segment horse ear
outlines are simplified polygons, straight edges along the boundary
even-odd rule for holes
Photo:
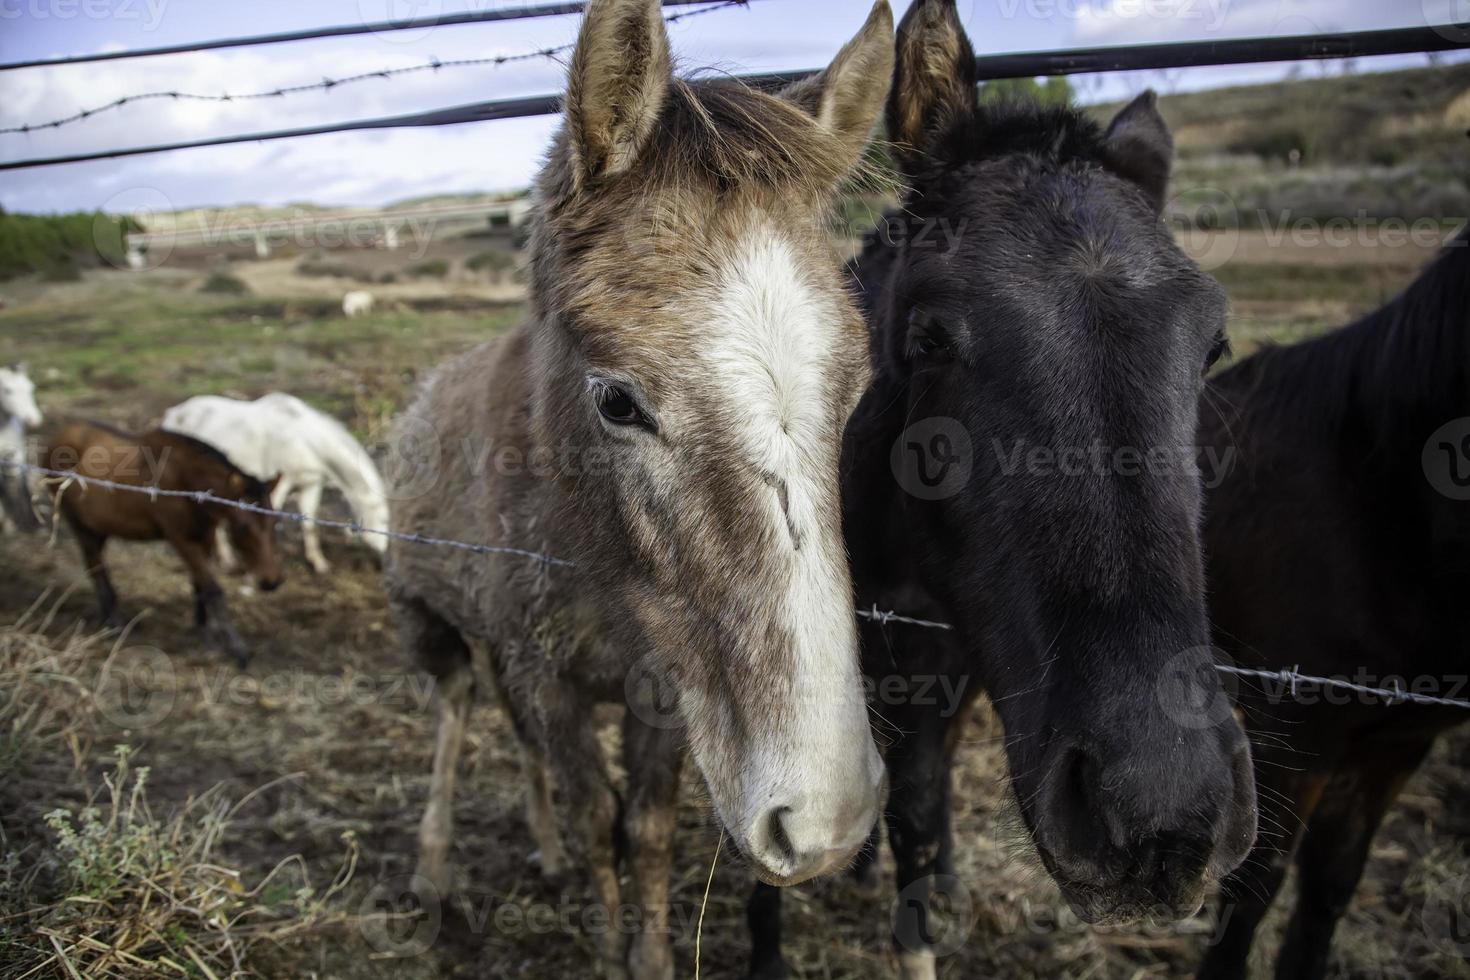
[[[1164,120],[1158,111],[1156,93],[1148,89],[1119,111],[1110,124],[1105,137],[1105,158],[1109,169],[1140,187],[1149,199],[1155,210],[1161,212],[1164,206],[1173,156],[1173,139]]]
[[[787,87],[780,94],[812,115],[820,125],[840,140],[847,159],[845,169],[857,163],[867,145],[890,87],[893,70],[893,19],[888,0],[877,0],[862,28],[838,53],[829,66],[818,74]]]
[[[571,63],[565,105],[565,117],[574,158],[574,171],[578,185],[618,174],[632,166],[659,117],[672,83],[671,57],[659,0],[592,0],[587,5]]]
[[[898,27],[895,74],[887,111],[888,138],[896,144],[896,152],[901,168],[910,175],[919,166],[926,144],[956,117],[972,109],[978,100],[974,49],[961,23],[954,0],[916,0]]]

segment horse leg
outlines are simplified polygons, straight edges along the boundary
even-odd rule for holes
[[[1322,796],[1329,779],[1328,773],[1291,770],[1279,764],[1262,765],[1259,758],[1256,770],[1262,827],[1266,832],[1259,837],[1244,862],[1222,883],[1217,918],[1219,932],[1212,940],[1197,974],[1197,980],[1246,980],[1255,933],[1269,911],[1285,877],[1292,854]],[[1275,832],[1275,841],[1267,840],[1265,834]]]
[[[752,949],[749,970],[750,980],[784,980],[790,975],[782,951],[782,890],[757,880],[747,904],[747,923],[751,935]]]
[[[630,711],[625,714],[623,750],[628,780],[624,826],[629,847],[628,869],[634,907],[641,909],[638,931],[633,938],[628,960],[632,980],[674,980],[674,964],[670,930],[668,896],[674,856],[673,849],[682,753],[681,741],[676,732],[649,725]]]
[[[1357,761],[1349,786],[1329,788],[1310,821],[1297,856],[1300,894],[1275,967],[1278,980],[1321,980],[1327,973],[1332,937],[1358,886],[1375,832],[1408,778],[1415,772],[1433,744],[1433,738],[1384,747]]]
[[[419,852],[416,871],[417,880],[437,899],[447,898],[452,888],[452,869],[448,862],[453,832],[453,802],[458,764],[474,692],[474,678],[471,652],[461,633],[421,601],[395,599],[390,602],[392,618],[399,628],[404,645],[420,666],[435,677],[439,714],[429,793],[419,830]]]
[[[303,486],[298,497],[298,507],[303,517],[302,528],[306,560],[314,573],[324,575],[330,572],[330,565],[322,552],[319,529],[315,522],[323,492],[323,485],[319,480]]]
[[[526,816],[528,827],[536,844],[543,878],[553,884],[561,884],[567,869],[567,861],[562,841],[559,835],[547,760],[528,732],[519,728],[519,714],[506,695],[502,684],[492,685],[498,701],[507,717],[511,719],[521,748],[522,768],[526,784]]]
[[[782,921],[783,896],[780,888],[756,881],[747,902],[746,914],[748,930],[751,938],[751,952],[748,970],[749,980],[786,980],[790,971],[783,954]],[[877,850],[881,840],[881,823],[876,823],[873,830],[848,872],[853,879],[863,884],[870,884],[876,878]]]
[[[589,706],[570,678],[542,678],[533,697],[518,697],[508,690],[507,699],[523,714],[534,703],[537,717],[524,719],[519,726],[530,734],[533,748],[547,760],[549,773],[562,798],[556,810],[562,838],[577,863],[588,870],[596,903],[609,923],[613,921],[621,901],[617,868],[619,803],[607,771]],[[604,974],[610,980],[627,980],[626,957],[627,937],[611,925],[596,937]],[[552,661],[543,655],[542,662]]]
[[[214,530],[215,542],[215,552],[218,558],[221,570],[228,574],[238,573],[242,567],[231,543],[226,526],[222,523]]]
[[[69,521],[82,553],[85,568],[93,583],[97,599],[100,619],[105,626],[116,627],[123,625],[117,613],[117,596],[103,560],[103,550],[107,539],[74,521]]]
[[[944,938],[931,920],[934,885],[949,888],[950,883],[941,880],[949,823],[951,757],[946,746],[953,717],[918,705],[890,718],[905,734],[889,749],[888,764],[892,784],[887,817],[891,850],[894,855],[900,904],[894,925],[894,936],[903,980],[932,980],[937,975],[934,945]]]
[[[235,627],[227,606],[224,592],[211,571],[210,541],[207,535],[202,541],[175,533],[167,535],[168,540],[183,560],[189,572],[194,589],[196,623],[217,639],[242,670],[248,665],[249,653]]]

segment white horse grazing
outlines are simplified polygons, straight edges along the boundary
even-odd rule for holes
[[[343,314],[349,318],[370,313],[374,307],[374,297],[370,292],[359,290],[346,293],[343,299]]]
[[[281,476],[271,502],[279,510],[294,492],[301,514],[309,519],[303,523],[306,559],[314,572],[325,573],[330,567],[321,550],[318,528],[311,520],[317,515],[324,487],[330,483],[343,493],[361,527],[384,530],[388,524],[388,506],[382,478],[365,450],[340,423],[289,394],[270,393],[253,402],[215,396],[197,396],[166,411],[162,427],[200,439],[220,450],[238,467],[261,480]],[[363,536],[367,544],[380,554],[386,550],[386,537],[369,534]],[[228,544],[221,546],[222,559],[229,563]]]
[[[30,502],[29,482],[25,473],[10,466],[25,461],[25,438],[27,429],[37,427],[44,421],[34,398],[34,385],[28,376],[26,366],[22,364],[12,368],[0,368],[0,531],[13,521],[16,526],[29,530],[37,524]]]

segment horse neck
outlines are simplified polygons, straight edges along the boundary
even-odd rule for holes
[[[1465,412],[1470,385],[1470,267],[1470,229],[1469,225],[1407,289],[1388,304],[1322,341],[1328,349],[1326,362],[1346,387],[1333,402],[1345,413],[1342,420],[1374,435],[1381,444],[1396,444],[1405,440],[1416,441],[1445,421]]]
[[[367,505],[384,499],[385,491],[381,479],[366,452],[349,433],[330,420],[314,416],[311,436],[306,440],[311,449],[318,457],[332,479],[347,498],[354,514],[361,518]]]

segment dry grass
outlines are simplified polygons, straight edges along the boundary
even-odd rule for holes
[[[127,701],[141,682],[137,664],[121,660],[126,634],[114,638],[73,629],[60,639],[48,638],[59,603],[42,616],[40,599],[17,623],[0,631],[0,725],[4,732],[0,799],[60,802],[59,789],[82,795],[79,801],[45,811],[40,828],[33,823],[35,807],[6,807],[17,819],[0,820],[0,975],[16,978],[244,977],[257,974],[248,965],[260,945],[277,947],[349,922],[337,900],[354,875],[356,843],[348,836],[344,862],[330,882],[318,889],[299,855],[284,855],[270,871],[252,880],[232,865],[223,851],[235,818],[257,793],[234,802],[219,784],[156,810],[149,796],[150,768],[136,765],[132,747],[117,743],[99,783],[88,778],[112,723],[137,706]]]
[[[255,654],[249,674],[238,674],[188,628],[193,608],[187,580],[166,546],[118,543],[109,554],[125,614],[139,617],[125,635],[95,633],[91,595],[70,540],[0,539],[0,644],[0,976],[126,975],[130,962],[94,944],[153,961],[152,975],[173,975],[164,958],[193,976],[558,978],[588,976],[596,943],[577,915],[589,901],[582,882],[554,888],[540,877],[524,822],[518,756],[507,719],[485,703],[472,716],[458,798],[455,847],[459,894],[436,910],[380,900],[413,868],[416,827],[427,791],[434,723],[431,690],[394,644],[376,567],[364,550],[328,534],[329,579],[307,574],[293,529],[285,532],[290,578],[276,594],[230,597],[235,618]],[[348,322],[333,311],[342,284],[294,275],[295,258],[231,264],[258,296],[247,304],[193,293],[207,267],[92,273],[80,283],[9,286],[0,331],[41,380],[39,399],[52,420],[80,414],[138,426],[190,393],[289,390],[331,411],[360,433],[372,433],[403,404],[421,371],[514,321],[517,310],[460,304],[428,309],[408,304],[447,298],[444,284],[397,283],[386,294],[405,306]],[[940,961],[939,976],[1116,980],[1189,975],[1213,928],[1208,915],[1172,927],[1090,930],[1069,914],[1018,833],[1011,813],[998,722],[984,710],[966,724],[955,776],[956,871],[969,896],[960,948]],[[1360,893],[1338,935],[1336,977],[1469,977],[1463,962],[1436,947],[1419,920],[1426,895],[1470,870],[1470,738],[1448,739],[1414,780],[1378,838]],[[1350,256],[1366,283],[1344,293],[1341,271],[1305,276],[1317,253],[1270,248],[1246,234],[1230,259],[1237,348],[1318,332],[1364,309],[1414,275],[1408,252]],[[694,975],[697,924],[702,979],[743,977],[748,950],[744,906],[752,880],[727,848],[710,874],[719,835],[695,772],[688,771],[678,819],[671,913],[679,977]],[[891,944],[892,871],[886,860],[871,883],[840,877],[786,892],[786,948],[795,977],[864,980],[897,975]],[[1267,923],[1256,972],[1264,977],[1281,910]],[[598,716],[609,749],[616,747],[617,711]],[[408,256],[371,252],[353,261],[405,263]],[[1270,266],[1292,265],[1290,289]]]

